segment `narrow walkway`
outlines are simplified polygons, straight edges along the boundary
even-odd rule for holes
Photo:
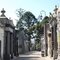
[[[48,57],[43,57],[41,56],[41,52],[39,51],[30,51],[32,52],[28,52],[24,54],[19,55],[19,57],[15,57],[15,58],[11,60],[53,60],[53,58],[51,58],[47,56]]]
[[[21,57],[33,57],[40,58],[41,56],[41,52],[39,51],[30,51],[32,52],[28,52],[24,54],[18,56]]]

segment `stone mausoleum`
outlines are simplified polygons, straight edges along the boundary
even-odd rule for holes
[[[45,48],[45,56],[49,56],[49,57],[54,59],[52,60],[60,60],[60,8],[56,6],[55,7],[53,15],[51,12],[49,18],[49,23],[45,24],[44,30],[44,34]]]
[[[5,11],[4,9],[1,10],[0,21],[0,59],[3,60],[7,60],[11,58],[13,58],[13,42],[14,32],[14,28],[15,28],[12,20],[9,19],[4,15]]]

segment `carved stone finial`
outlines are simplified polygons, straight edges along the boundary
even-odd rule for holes
[[[55,8],[57,8],[57,5],[55,5]]]
[[[4,7],[1,11],[2,15],[0,16],[6,16],[3,14],[7,11],[4,10]]]
[[[57,5],[55,5],[55,10],[54,8],[55,13],[56,13],[58,9]]]

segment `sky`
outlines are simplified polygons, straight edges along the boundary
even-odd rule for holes
[[[2,9],[3,8],[4,8],[6,12],[5,14],[7,17],[12,19],[14,23],[15,26],[16,24],[16,19],[18,19],[17,15],[16,14],[16,10],[20,8],[24,9],[24,10],[32,12],[36,17],[36,18],[41,14],[39,13],[43,10],[46,12],[44,13],[43,14],[47,13],[45,14],[48,15],[49,15],[49,12],[51,12],[55,9],[54,8],[56,4],[59,8],[60,4],[59,5],[60,1],[60,0],[0,0],[0,12]],[[0,14],[1,16],[1,13]]]

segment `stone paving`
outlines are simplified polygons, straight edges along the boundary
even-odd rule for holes
[[[41,56],[41,52],[37,51],[33,51],[31,52],[26,53],[23,55],[24,54],[20,55],[18,56],[20,57],[13,57],[15,58],[11,60],[53,60],[53,58],[46,56],[48,57],[43,57]]]
[[[24,54],[20,55],[18,56],[20,57],[35,57],[40,58],[41,56],[41,52],[37,51],[30,51],[32,52],[28,52],[23,55]]]

